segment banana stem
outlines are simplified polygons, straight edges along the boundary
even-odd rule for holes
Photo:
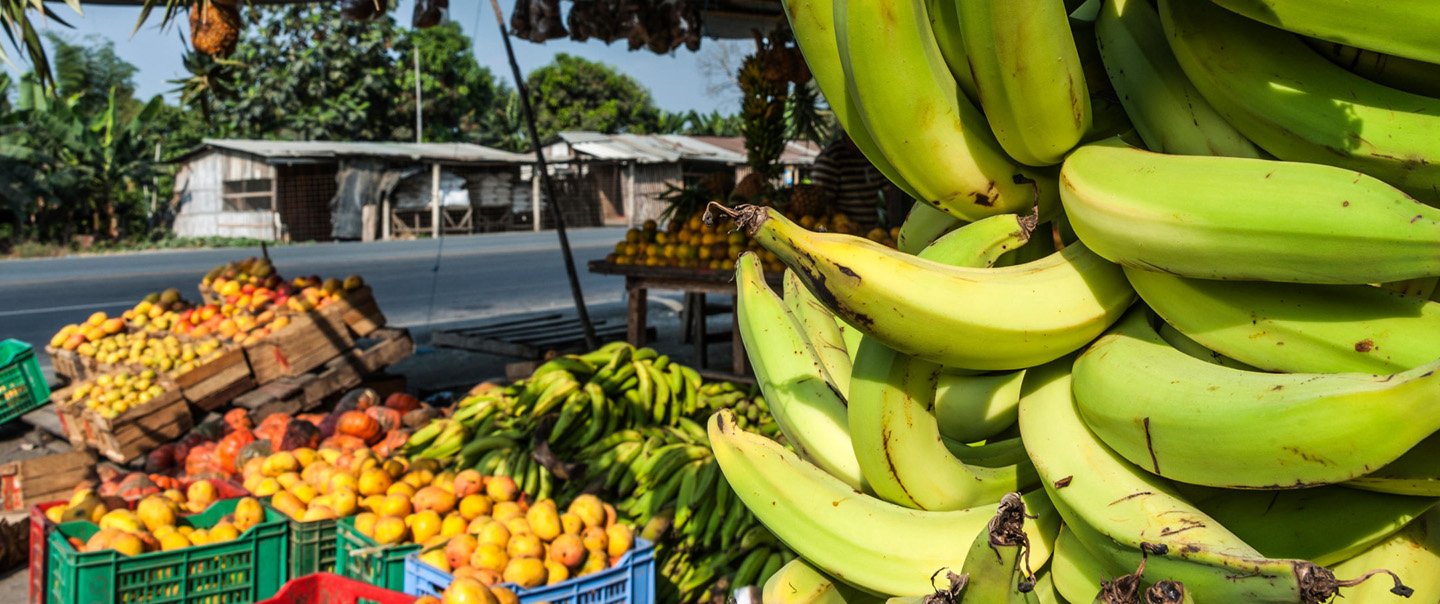
[[[1028,537],[1023,529],[1024,521],[1027,516],[1025,506],[1019,494],[1012,492],[1003,496],[997,508],[996,514],[990,521],[988,525],[989,542],[992,549],[996,549],[998,556],[998,547],[1019,547],[1024,566],[1025,578],[1017,588],[1023,593],[1027,593],[1033,589],[1035,578],[1029,559],[1029,544]]]
[[[1143,604],[1182,604],[1185,600],[1186,593],[1183,584],[1176,581],[1165,580],[1156,583],[1146,590],[1143,600]]]
[[[720,220],[713,212],[718,212],[734,222],[738,228],[747,234],[753,236],[768,218],[767,207],[746,204],[742,204],[732,209],[712,200],[707,206],[703,219],[707,226],[713,226]]]
[[[1140,581],[1148,561],[1147,548],[1141,547],[1142,558],[1135,572],[1117,577],[1110,581],[1102,581],[1100,594],[1096,597],[1096,602],[1102,604],[1131,604],[1139,601],[1141,583]]]
[[[1352,587],[1360,584],[1372,577],[1378,574],[1384,574],[1389,575],[1394,582],[1394,586],[1390,591],[1399,596],[1408,598],[1415,593],[1413,589],[1403,584],[1400,578],[1393,572],[1387,569],[1374,569],[1354,579],[1334,582],[1337,587]]]

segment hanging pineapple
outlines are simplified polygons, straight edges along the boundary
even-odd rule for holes
[[[189,15],[192,44],[197,51],[213,57],[224,57],[230,55],[236,48],[242,23],[240,14],[233,2],[225,2],[221,0],[201,0],[190,5]]]

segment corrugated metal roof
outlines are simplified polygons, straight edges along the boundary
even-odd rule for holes
[[[368,157],[399,160],[468,163],[492,163],[525,164],[532,163],[534,157],[468,143],[355,142],[333,141],[284,141],[233,139],[210,139],[206,138],[198,151],[208,148],[218,148],[256,155],[271,160],[306,160],[348,157]]]
[[[744,164],[745,160],[743,140],[738,137],[701,137],[681,135],[660,135],[606,134],[583,131],[566,131],[560,133],[561,139],[575,151],[602,160],[631,161],[639,163],[666,163],[678,161],[711,162],[734,165]],[[807,143],[791,142],[782,156],[782,164],[811,164],[818,153],[818,148]]]

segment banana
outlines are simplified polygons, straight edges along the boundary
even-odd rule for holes
[[[1013,425],[1017,419],[1019,398],[1025,370],[993,375],[966,375],[953,372],[940,372],[932,410],[941,436],[963,443],[985,440]]]
[[[1150,2],[1143,0],[1108,0],[1102,3],[1094,27],[1099,50],[1108,78],[1136,131],[1148,149],[1158,152],[1183,155],[1216,155],[1238,157],[1260,157],[1260,151],[1223,118],[1203,97],[1182,71],[1169,47],[1158,15]]]
[[[1149,553],[1143,577],[1151,581],[1165,579],[1181,581],[1194,592],[1196,602],[1296,603],[1313,604],[1330,599],[1341,584],[1329,570],[1307,561],[1267,558],[1203,512],[1188,503],[1161,480],[1142,471],[1111,451],[1087,428],[1078,411],[1067,359],[1029,370],[1019,418],[1022,437],[1048,494],[1070,530],[1109,571],[1138,567],[1144,551]],[[1155,382],[1126,375],[1151,387]]]
[[[1285,160],[1323,163],[1364,172],[1387,182],[1429,203],[1440,203],[1440,161],[1440,141],[1429,134],[1440,127],[1440,99],[1416,95],[1380,85],[1338,67],[1293,36],[1206,2],[1167,0],[1159,2],[1162,23],[1179,64],[1199,91],[1235,128],[1270,154]],[[1405,31],[1427,20],[1423,17],[1404,15]],[[1377,19],[1367,5],[1366,14],[1346,25]],[[1365,46],[1352,39],[1336,40],[1382,51],[1389,49]],[[1433,5],[1415,13],[1434,15]],[[1440,24],[1440,17],[1429,19]]]
[[[1365,583],[1342,593],[1347,601],[1371,603],[1425,602],[1440,601],[1440,512],[1432,510],[1386,540],[1335,567],[1337,573],[1358,576],[1378,567],[1392,572],[1404,582],[1403,587],[1380,580]]]
[[[1152,329],[1145,314],[1137,311],[1092,345],[1075,363],[1075,394],[1081,414],[1095,434],[1120,455],[1156,474],[1190,484],[1234,488],[1298,488],[1341,482],[1361,476],[1396,459],[1440,427],[1440,417],[1431,411],[1440,389],[1439,361],[1396,375],[1336,374],[1270,374],[1240,371],[1200,361],[1171,348]]]
[[[765,282],[758,258],[753,254],[744,254],[738,260],[736,269],[738,325],[747,355],[759,385],[771,407],[772,415],[789,442],[805,457],[855,489],[863,488],[864,479],[851,442],[844,399],[825,378],[821,363],[805,338],[803,328]]]
[[[1142,604],[1193,604],[1194,596],[1178,581],[1162,580],[1149,587],[1141,597]]]
[[[917,198],[959,218],[973,220],[994,214],[1023,211],[1055,195],[1053,180],[1040,171],[1020,167],[1009,158],[995,140],[978,109],[962,96],[942,57],[926,12],[924,0],[837,0],[834,5],[837,42],[851,111],[857,111],[882,154],[892,163],[900,178],[914,187]]]
[[[807,231],[769,208],[743,205],[734,210],[711,204],[734,218],[736,223],[799,275],[813,294],[842,319],[898,351],[954,368],[984,370],[1015,370],[1045,362],[1082,347],[1118,318],[1134,299],[1121,269],[1099,258],[1082,245],[1072,245],[1040,261],[1013,267],[986,269],[950,267],[904,254],[863,238]]]
[[[832,580],[799,557],[785,564],[763,584],[761,601],[767,604],[846,604],[846,601],[836,588]]]
[[[966,222],[923,202],[916,201],[912,206],[901,225],[895,246],[901,251],[910,254],[918,254],[920,250],[944,234],[966,223]]]
[[[958,2],[951,0],[926,0],[925,9],[939,52],[950,73],[966,99],[974,105],[980,105],[980,97],[978,93],[963,40],[963,31],[960,26]]]
[[[783,299],[791,317],[798,325],[812,353],[820,363],[825,378],[835,391],[842,393],[848,391],[852,369],[852,361],[840,327],[832,313],[808,291],[792,270],[785,270],[783,282]]]
[[[1385,289],[1364,285],[1332,286],[1220,281],[1184,278],[1157,272],[1126,268],[1126,274],[1139,296],[1166,322],[1210,350],[1267,371],[1306,373],[1339,373],[1346,372],[1391,373],[1407,370],[1440,358],[1440,303],[1403,295]]]
[[[975,536],[960,573],[968,578],[961,602],[972,604],[1020,604],[1030,600],[1036,581],[1027,555],[1028,539],[1023,529],[1025,514],[1024,504],[1018,493],[1009,493],[1001,499],[995,515],[985,529]]]
[[[1432,434],[1394,461],[1375,471],[1344,483],[1353,488],[1378,492],[1427,497],[1440,497],[1440,434]]]
[[[836,28],[836,11],[833,0],[782,0],[782,5],[797,45],[800,49],[810,72],[837,121],[862,154],[889,180],[912,198],[921,199],[914,186],[903,180],[899,171],[885,156],[862,120],[859,111],[849,94],[848,82],[843,72]]]
[[[1056,538],[1049,573],[1053,580],[1055,590],[1067,601],[1073,603],[1085,603],[1093,601],[1101,588],[1101,582],[1115,575],[1106,569],[1104,563],[1091,554],[1067,527],[1062,526],[1061,530]]]
[[[1304,559],[1323,566],[1329,566],[1350,558],[1386,539],[1435,507],[1437,499],[1366,492],[1338,486],[1275,492],[1210,489],[1176,486],[1194,505],[1267,557]]]
[[[1440,64],[1420,61],[1307,37],[1301,39],[1318,53],[1337,65],[1365,78],[1392,88],[1429,97],[1440,97]]]
[[[1069,221],[1082,242],[1097,254],[1119,264],[1195,278],[1319,283],[1360,284],[1440,275],[1440,210],[1421,205],[1399,190],[1364,174],[1324,165],[1239,158],[1166,155],[1135,149],[1113,140],[1080,148],[1068,157],[1061,172],[1062,198]]]
[[[1254,367],[1210,350],[1167,323],[1162,323],[1157,330],[1158,335],[1174,348],[1196,359],[1231,368],[1248,371],[1259,371]]]
[[[984,268],[993,266],[1005,254],[1015,252],[1028,242],[1036,227],[1036,217],[1032,215],[1022,217],[1010,213],[985,218],[962,226],[940,237],[925,247],[917,254],[919,258],[953,266]]]
[[[1037,166],[1057,164],[1079,141],[1091,124],[1090,98],[1078,52],[1072,38],[1067,12],[1061,0],[951,0],[958,17],[958,27],[968,66],[986,119],[1004,151],[1021,163]]]
[[[732,412],[722,410],[710,418],[709,431],[716,458],[729,484],[760,521],[788,546],[823,573],[873,593],[919,595],[931,592],[929,576],[937,570],[962,568],[970,544],[967,539],[983,530],[995,513],[997,505],[943,512],[909,510],[862,494],[766,438],[737,429]],[[1030,564],[1042,567],[1049,558],[1057,519],[1046,497],[1033,492],[1022,497],[1031,515],[1025,519],[1025,533],[1030,536]]]
[[[1323,39],[1434,63],[1440,63],[1440,49],[1435,42],[1440,36],[1440,14],[1434,10],[1434,4],[1425,0],[1393,0],[1381,3],[1357,3],[1346,0],[1212,0],[1215,4],[1250,18],[1282,29]]]
[[[997,440],[978,445],[960,443],[949,439],[944,439],[947,448],[958,460],[971,465],[989,467],[999,467],[1028,462],[1028,456],[1019,437],[1002,440]]]
[[[929,510],[957,510],[997,502],[1004,494],[1033,485],[1036,477],[1029,462],[996,467],[972,466],[952,456],[943,443],[935,417],[929,413],[940,368],[936,365],[897,352],[868,337],[861,342],[849,397],[848,416],[855,456],[868,485],[880,498],[908,507]]]

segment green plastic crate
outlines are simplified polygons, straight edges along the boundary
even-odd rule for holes
[[[336,532],[336,574],[396,591],[403,589],[405,576],[404,559],[408,554],[418,551],[421,546],[417,544],[382,546],[356,529],[354,523],[356,519],[352,516],[337,521]]]
[[[45,404],[49,399],[51,392],[38,363],[31,345],[14,339],[0,340],[0,425],[7,423]]]
[[[289,580],[319,572],[334,573],[336,568],[337,545],[336,540],[336,520],[324,520],[305,522],[289,519]]]
[[[84,521],[59,524],[49,537],[49,604],[236,604],[253,602],[270,597],[285,583],[284,571],[287,563],[286,517],[266,508],[263,521],[232,541],[127,557],[112,550],[84,553],[77,552],[66,539],[71,536],[85,541],[100,529],[95,525]],[[204,512],[185,518],[192,526],[209,527],[234,510],[236,499],[216,503]]]

